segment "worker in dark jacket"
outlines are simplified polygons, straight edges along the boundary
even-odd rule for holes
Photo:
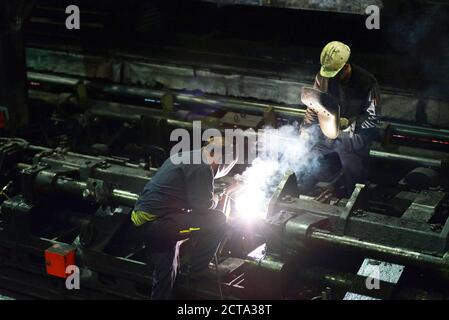
[[[229,148],[225,148],[224,139],[215,138],[209,145],[201,149],[173,155],[165,161],[156,174],[147,184],[136,203],[131,216],[134,231],[139,233],[151,252],[151,259],[154,264],[152,299],[169,299],[171,294],[178,270],[178,262],[179,248],[182,241],[190,238],[195,239],[195,246],[191,257],[189,275],[199,274],[207,268],[225,234],[226,218],[222,211],[214,210],[220,198],[214,193],[214,179],[226,175],[236,163],[236,158],[231,158],[231,163],[225,163],[225,154],[229,154]],[[217,156],[216,150],[221,150],[221,155]]]
[[[329,43],[323,48],[320,59],[322,66],[315,79],[314,88],[332,97],[340,107],[334,113],[325,111],[321,116],[315,108],[308,107],[301,128],[301,134],[305,136],[319,132],[320,148],[322,154],[336,152],[340,159],[344,175],[346,194],[350,194],[358,182],[363,183],[366,178],[366,164],[372,142],[378,135],[379,107],[379,94],[377,81],[374,76],[362,68],[349,62],[350,54],[350,47],[340,42],[334,41]],[[336,130],[329,130],[329,124],[324,120],[329,115],[338,121]],[[321,130],[315,131],[316,126],[320,126]]]

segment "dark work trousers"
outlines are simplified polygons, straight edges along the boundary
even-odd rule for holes
[[[183,240],[189,239],[194,240],[195,244],[190,259],[190,268],[189,272],[192,274],[199,273],[207,268],[226,232],[226,217],[221,211],[209,209],[204,212],[185,212],[181,211],[164,215],[151,222],[146,222],[142,226],[136,227],[131,224],[131,232],[135,231],[139,237],[148,247],[154,267],[153,276],[153,286],[151,298],[159,300],[170,298],[178,270],[179,260],[179,248]]]
[[[312,152],[316,153],[318,157],[324,156],[334,152],[337,153],[340,160],[343,172],[346,196],[349,196],[352,192],[356,183],[364,183],[367,177],[369,158],[369,153],[371,142],[365,137],[363,135],[357,134],[350,136],[349,133],[342,132],[338,138],[334,140],[328,139],[322,139],[314,148]],[[315,175],[312,171],[311,176]]]

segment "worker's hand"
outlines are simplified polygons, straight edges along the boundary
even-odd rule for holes
[[[340,129],[346,129],[350,124],[348,119],[347,118],[341,117],[340,120]]]

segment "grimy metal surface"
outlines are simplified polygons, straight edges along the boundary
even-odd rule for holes
[[[67,237],[67,232],[62,229],[52,237],[42,235],[46,228],[31,228],[25,221],[35,223],[28,219],[34,215],[54,213],[48,217],[47,226],[57,226],[60,221],[82,227],[90,214],[83,211],[93,205],[98,207],[109,206],[122,208],[122,213],[130,210],[137,198],[137,193],[154,172],[113,158],[91,156],[30,145],[19,139],[3,139],[0,144],[16,147],[17,155],[22,154],[23,158],[19,158],[17,169],[21,169],[18,179],[22,181],[22,191],[3,202],[2,211],[9,220],[6,229],[0,230],[0,250],[6,253],[1,256],[10,265],[21,272],[21,277],[0,263],[0,268],[6,268],[0,277],[0,284],[24,286],[18,279],[25,276],[40,279],[28,284],[30,292],[41,296],[57,294],[57,289],[51,289],[50,279],[46,277],[42,255],[45,249]],[[252,271],[263,270],[276,274],[273,281],[289,271],[287,262],[298,257],[304,257],[304,250],[318,250],[322,248],[355,252],[361,255],[379,258],[446,274],[449,265],[445,254],[449,229],[444,225],[441,230],[436,230],[426,221],[413,221],[364,211],[359,208],[366,202],[353,199],[346,216],[342,214],[344,210],[341,206],[325,204],[293,197],[283,200],[282,195],[288,184],[284,179],[274,203],[271,209],[274,213],[270,219],[260,222],[266,229],[256,236],[267,240],[266,251],[261,258],[247,259]],[[149,286],[151,279],[146,263],[129,255],[113,255],[105,244],[101,246],[90,246],[83,250],[83,265],[105,277],[113,277],[114,281],[101,287],[92,284],[87,286],[94,292],[99,291],[121,297],[141,297],[138,288],[139,284]],[[73,207],[54,206],[60,199],[71,195],[76,195],[75,203],[90,204],[79,212]],[[101,225],[107,225],[105,220],[99,220],[94,229],[97,236],[101,236]],[[345,288],[358,278],[347,278],[342,284]],[[347,226],[342,229],[336,228],[343,216]],[[83,239],[89,239],[89,229],[83,228]],[[118,233],[106,236],[112,244]],[[234,216],[231,220],[233,226],[238,226],[238,220]],[[339,276],[339,272],[331,270],[328,274]],[[238,245],[242,245],[243,238],[238,237]],[[353,198],[359,198],[362,193],[355,193]],[[8,153],[3,159],[7,160],[13,153]],[[41,291],[38,287],[50,289]],[[333,279],[330,275],[325,282]],[[310,277],[317,279],[316,273]],[[48,199],[44,203],[39,199]],[[114,227],[110,230],[120,230]],[[46,284],[38,285],[41,281]],[[29,261],[39,262],[34,264]]]
[[[260,113],[268,109],[272,109],[277,114],[284,116],[301,118],[304,116],[306,107],[303,105],[294,105],[271,103],[259,101],[254,101],[224,96],[205,94],[200,95],[171,91],[174,97],[175,101],[185,108],[204,107],[209,107],[232,111],[255,113]],[[33,82],[49,84],[60,88],[71,89],[78,83],[84,83],[89,90],[90,94],[95,95],[96,92],[110,95],[111,98],[116,97],[130,97],[142,99],[142,104],[147,100],[147,105],[151,105],[148,101],[152,101],[158,103],[167,92],[167,90],[160,90],[144,88],[131,85],[102,83],[98,81],[86,80],[74,77],[48,74],[36,72],[28,72],[28,79]],[[409,125],[388,121],[387,123],[391,124],[393,133],[404,135],[410,135],[422,137],[441,139],[449,141],[449,130]]]
[[[111,81],[118,85],[150,87],[161,84],[169,90],[195,91],[199,90],[205,94],[224,96],[231,98],[254,99],[261,101],[270,101],[276,105],[282,104],[297,107],[302,87],[313,84],[315,74],[319,68],[308,65],[284,66],[280,69],[288,69],[290,73],[267,72],[258,68],[238,69],[221,66],[203,64],[193,65],[186,62],[173,62],[147,61],[145,56],[137,59],[134,55],[119,54],[114,58],[97,56],[38,48],[27,48],[27,55],[28,70],[32,72],[57,74],[75,78],[87,78]],[[420,106],[425,105],[425,116],[427,124],[439,127],[446,127],[449,122],[449,112],[446,112],[448,104],[447,100],[430,95],[421,96],[412,91],[406,91],[395,88],[380,86],[381,92],[382,115],[390,121],[406,121],[412,123],[423,121],[417,117]],[[92,66],[86,69],[86,61],[90,61],[87,65]]]
[[[357,250],[368,256],[371,255],[392,261],[409,264],[428,267],[447,273],[449,269],[449,263],[448,259],[398,247],[387,246],[377,243],[356,239],[351,237],[335,235],[328,232],[317,229],[318,230],[313,230],[309,236],[309,239],[318,243],[322,243],[334,246]]]
[[[168,114],[161,107],[163,97],[169,93],[167,91],[115,84],[105,84],[95,81],[30,72],[29,79],[36,82],[48,84],[71,91],[75,85],[81,81],[89,90],[89,94],[94,98],[96,93],[106,94],[112,99],[140,99],[142,105],[132,105],[115,102],[109,102],[87,99],[90,114],[115,119],[121,119],[125,121],[140,121],[142,116],[150,117],[158,119],[166,119],[170,125],[177,127],[192,128],[192,122],[176,118],[176,114],[172,112]],[[256,102],[240,99],[208,95],[198,95],[176,92],[171,92],[176,110],[198,110],[202,108],[213,108],[228,111],[246,112],[252,114],[262,114],[267,110],[273,110],[277,116],[301,120],[305,113],[305,107],[296,107]],[[374,144],[370,153],[371,157],[383,159],[412,161],[424,165],[434,167],[442,167],[444,159],[449,156],[444,153],[433,152],[403,148],[401,152],[390,150],[379,144]],[[444,141],[449,141],[449,130],[433,129],[395,123],[385,122],[384,124],[389,126],[389,134],[395,134],[414,137],[425,137],[429,139],[440,139]],[[30,90],[31,100],[42,101],[48,104],[63,107],[67,104],[67,107],[76,106],[78,102],[74,99],[65,99],[67,103],[61,103],[60,95],[52,93]],[[203,127],[218,126],[218,123],[203,123]]]
[[[349,0],[345,1],[333,0],[322,0],[318,1],[314,0],[202,0],[200,1],[215,3],[222,5],[247,5],[252,6],[275,7],[292,9],[311,10],[325,11],[345,13],[364,15],[365,14],[365,10],[368,6],[373,5],[383,8],[383,2],[380,0]]]

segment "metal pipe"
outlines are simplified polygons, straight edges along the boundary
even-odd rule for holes
[[[325,267],[315,266],[311,267],[299,267],[295,270],[300,270],[297,274],[298,281],[301,285],[305,281],[322,286],[325,285],[334,288],[339,288],[349,292],[355,293],[370,297],[381,299],[398,299],[402,300],[413,299],[417,299],[420,295],[423,289],[433,297],[441,297],[441,293],[426,284],[422,288],[422,284],[405,284],[404,282],[396,283],[392,283],[385,281],[379,280],[379,286],[377,290],[368,289],[366,285],[367,277],[347,272],[333,270]]]
[[[299,117],[303,117],[305,113],[305,109],[283,106],[277,104],[254,102],[239,99],[209,95],[202,95],[200,96],[192,94],[169,92],[174,95],[175,103],[177,103],[191,107],[199,106],[203,107],[205,106],[232,111],[241,112],[259,113],[270,108],[275,112],[285,115]],[[65,86],[72,91],[72,87],[76,84],[81,81],[90,89],[94,92],[99,92],[113,96],[140,98],[143,102],[148,101],[152,101],[160,104],[160,100],[168,91],[136,87],[127,85],[115,84],[103,84],[99,82],[95,82],[90,80],[83,80],[64,76],[50,75],[34,72],[28,72],[28,78],[30,81],[41,82],[59,86]]]
[[[53,186],[55,191],[60,191],[75,195],[86,198],[88,198],[90,194],[86,194],[86,191],[89,191],[87,182],[73,180],[69,178],[65,177],[57,177],[53,184]],[[139,196],[139,195],[125,190],[117,189],[113,189],[111,192],[111,199],[114,204],[123,205],[133,207]]]
[[[193,94],[170,92],[174,96],[175,102],[183,106],[194,107],[208,107],[237,112],[260,113],[270,108],[276,113],[289,117],[303,118],[305,111],[305,106],[300,105],[296,106],[285,106],[273,103],[254,102],[246,100],[234,98],[216,96],[206,94],[199,96]],[[50,75],[36,72],[28,72],[28,78],[30,81],[43,82],[54,85],[63,86],[72,91],[74,85],[81,81],[94,92],[105,93],[114,96],[141,98],[143,103],[146,100],[152,100],[159,105],[161,99],[168,91],[143,88],[119,84],[103,84],[97,81],[85,80],[63,76]],[[392,132],[403,135],[418,137],[422,137],[449,141],[449,130],[420,127],[420,126],[407,125],[393,122],[388,122],[391,126]]]
[[[410,125],[395,123],[391,133],[405,136],[409,136],[421,138],[428,138],[430,137],[434,139],[441,140],[447,140],[449,136],[449,130],[421,127],[414,126]]]
[[[302,109],[282,106],[278,105],[253,102],[231,98],[215,97],[204,95],[199,97],[195,95],[180,93],[175,95],[176,101],[188,106],[199,105],[219,108],[227,110],[259,113],[266,109],[271,107],[274,111],[284,115],[299,117],[303,117],[306,110]],[[120,119],[127,121],[136,121],[141,119],[141,115],[143,115],[157,119],[166,118],[169,125],[188,129],[192,128],[192,122],[168,118],[164,114],[162,110],[146,106],[140,106],[93,100],[90,100],[90,114],[99,116]],[[165,93],[164,91],[125,86],[123,85],[102,85],[86,80],[86,85],[90,85],[98,90],[102,90],[108,94],[117,95],[137,96],[143,99],[150,97],[154,99],[160,99]],[[422,165],[439,168],[443,165],[443,160],[427,157],[415,156],[401,153],[389,152],[373,147],[370,152],[371,157],[380,159],[391,160],[409,161],[418,163]],[[400,124],[391,123],[393,132],[405,135],[410,134],[417,136],[449,140],[449,131],[440,129],[432,129]],[[77,83],[79,79],[73,79],[65,77],[29,72],[29,78],[38,81],[43,81],[52,84],[62,84],[71,86]],[[30,96],[33,97],[34,92],[30,90]]]
[[[383,151],[379,150],[371,149],[369,153],[370,157],[375,158],[387,160],[395,160],[415,162],[425,166],[435,167],[437,168],[441,167],[442,163],[442,159],[435,159],[415,156],[403,154],[388,152]]]
[[[36,181],[36,191],[41,192],[58,191],[78,196],[84,198],[88,198],[89,194],[85,191],[89,192],[87,183],[83,181],[79,181],[63,176],[57,177],[54,179],[55,176],[53,171],[41,170]],[[126,190],[118,189],[112,189],[110,195],[113,203],[132,207],[138,199],[139,195]],[[23,163],[18,163],[16,167],[20,170],[25,170],[30,168],[33,166],[31,165]]]
[[[141,119],[141,115],[145,115],[157,119],[167,119],[167,122],[170,126],[188,129],[192,129],[192,122],[167,118],[163,114],[162,110],[152,109],[147,107],[124,104],[120,104],[113,102],[90,100],[92,107],[90,110],[91,114],[105,117],[130,121],[136,121]],[[387,160],[395,160],[415,162],[425,166],[440,168],[444,160],[427,157],[422,157],[399,153],[383,151],[373,146],[370,152],[370,157]],[[449,140],[449,130],[434,130],[426,128],[424,130],[430,134],[436,133],[440,138],[444,138],[447,131],[448,136],[447,137]],[[418,132],[410,126],[399,124],[396,130],[404,130]],[[256,106],[261,104],[249,102],[247,103],[253,106],[251,110],[260,110]],[[180,96],[187,101],[192,101],[185,95],[181,94]],[[44,148],[34,146],[32,148]],[[238,100],[234,99],[233,103]],[[53,79],[54,75],[50,78]],[[289,112],[294,112],[290,110]]]
[[[135,203],[138,199],[139,195],[125,190],[116,189],[112,189],[112,197],[114,202],[124,205],[128,206],[133,207]]]
[[[362,253],[366,256],[370,255],[393,262],[397,262],[401,264],[410,264],[421,267],[425,266],[430,268],[439,270],[445,273],[449,271],[449,261],[443,258],[411,250],[404,248],[388,246],[361,240],[345,236],[335,235],[319,229],[313,229],[307,239],[313,244],[323,244],[335,246],[344,249],[350,249],[358,251]]]
[[[110,118],[119,119],[126,121],[135,121],[140,120],[141,115],[145,115],[157,119],[165,118],[170,126],[190,129],[193,127],[192,122],[169,118],[166,118],[163,114],[162,110],[153,109],[143,106],[137,106],[125,104],[120,104],[113,102],[109,102],[90,100],[91,104],[90,114],[97,115]],[[442,166],[443,162],[442,159],[438,159],[427,157],[422,157],[410,155],[403,153],[390,152],[379,149],[375,146],[373,146],[370,152],[371,157],[380,159],[389,160],[411,161],[426,166],[434,167],[438,168]],[[34,95],[30,94],[31,98]],[[120,112],[117,108],[120,107]]]

